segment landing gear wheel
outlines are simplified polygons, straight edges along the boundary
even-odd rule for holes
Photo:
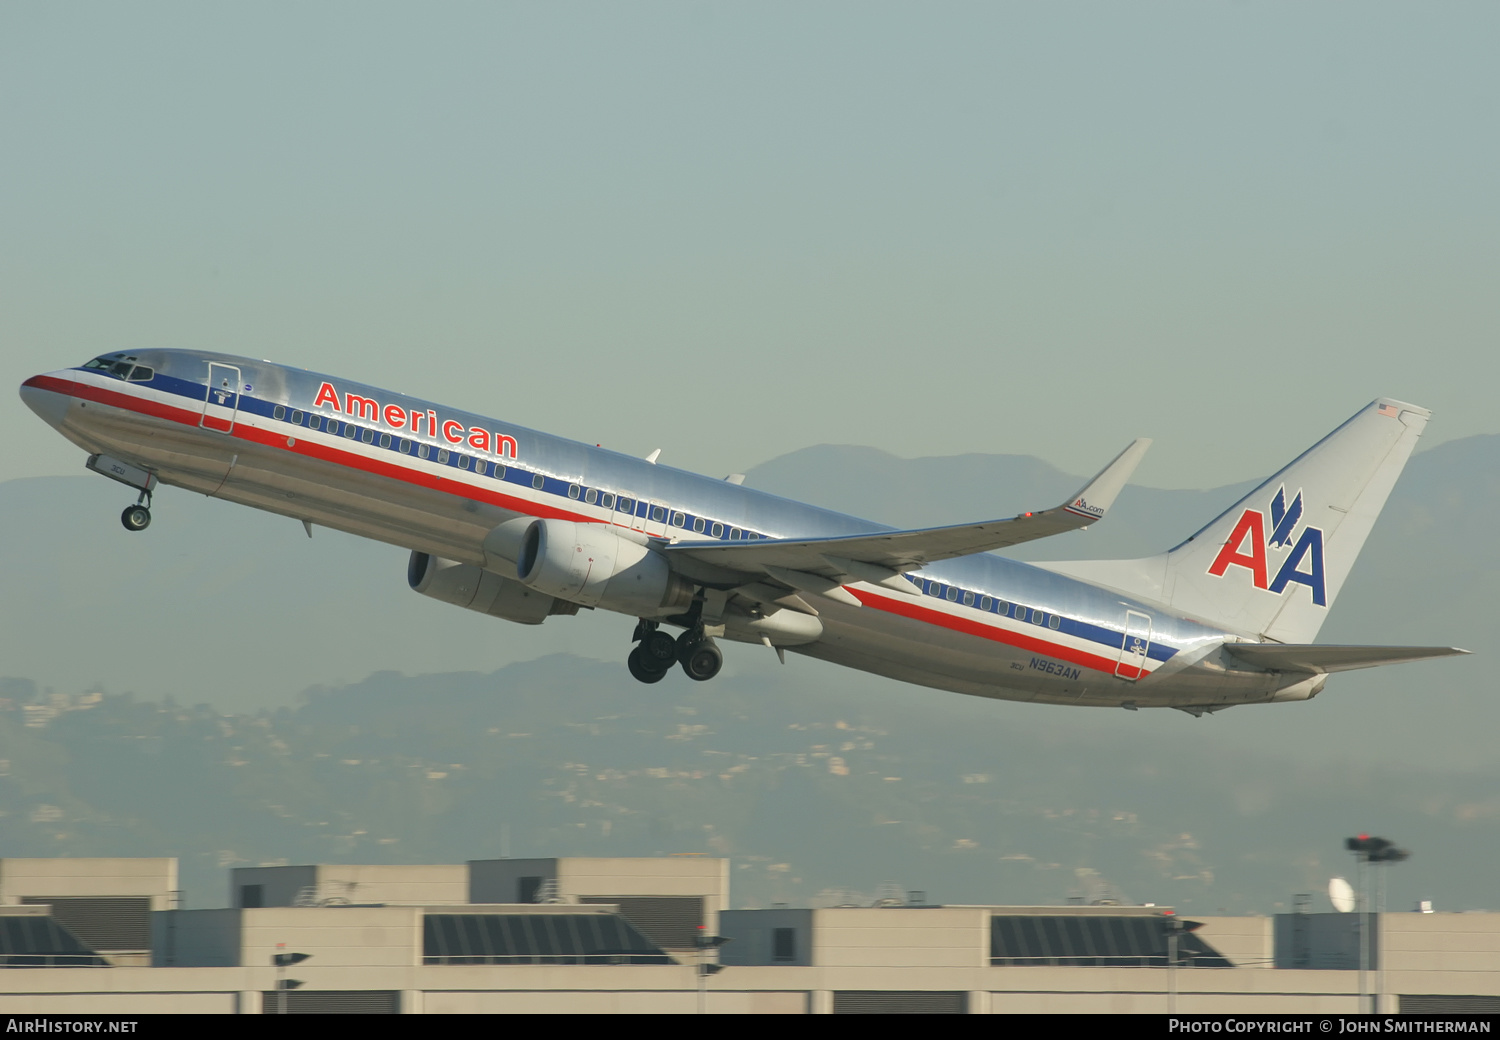
[[[149,525],[151,521],[150,511],[146,506],[137,504],[128,507],[121,513],[121,521],[127,531],[136,532],[145,530]]]
[[[692,679],[698,681],[706,681],[715,677],[722,667],[723,661],[722,653],[712,639],[697,641],[683,657],[681,662],[684,672]]]
[[[677,641],[667,632],[657,630],[643,636],[639,648],[644,660],[664,671],[670,667],[678,658]]]
[[[652,667],[646,661],[641,647],[637,646],[628,654],[627,665],[632,676],[641,683],[652,684],[660,681],[666,676],[666,670]]]

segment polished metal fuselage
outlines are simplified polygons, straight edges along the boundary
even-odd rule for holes
[[[499,524],[520,514],[614,524],[666,541],[711,540],[712,525],[769,539],[844,535],[889,530],[882,525],[370,386],[253,359],[191,351],[153,350],[133,353],[154,375],[139,383],[79,367],[33,378],[22,389],[29,405],[78,446],[149,469],[164,483],[456,561],[486,566],[481,541]],[[1242,666],[1221,649],[1231,633],[1112,591],[1000,556],[981,554],[930,564],[920,572],[940,592],[914,597],[868,584],[848,586],[865,606],[818,600],[822,637],[793,651],[924,686],[986,697],[1078,705],[1214,707],[1307,697],[1316,691],[1305,677]],[[630,513],[598,504],[604,492],[636,502]],[[654,506],[686,518],[682,527],[655,519]],[[1010,605],[1010,614],[979,608],[979,603]],[[705,533],[693,532],[690,518],[704,518]],[[1147,662],[1139,670],[1121,666],[1126,659]]]

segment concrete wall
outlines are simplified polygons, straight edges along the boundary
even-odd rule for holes
[[[835,991],[932,990],[967,992],[970,1013],[1057,1012],[1112,1014],[1162,1014],[1168,1009],[1171,972],[1165,969],[887,967],[733,967],[707,980],[708,1013],[793,1013],[831,1010]],[[359,966],[320,964],[316,957],[290,971],[309,990],[385,990],[401,992],[404,1012],[691,1013],[697,1008],[697,978],[692,966]],[[275,972],[267,963],[235,968],[9,969],[0,973],[0,1013],[118,1013],[259,1011],[262,993],[274,988]],[[1177,1010],[1186,1013],[1244,1014],[1255,1013],[1350,1014],[1357,1009],[1357,974],[1337,971],[1269,971],[1261,969],[1181,969],[1176,972]],[[1393,1010],[1398,993],[1500,994],[1500,972],[1388,972],[1384,1010]]]
[[[526,877],[538,877],[546,881],[556,881],[558,860],[554,858],[539,859],[507,859],[471,861],[467,864],[468,876],[468,902],[472,904],[491,903],[516,903],[521,901],[520,880]]]
[[[262,885],[262,907],[294,906],[299,897],[310,894],[314,901],[341,900],[350,903],[375,903],[393,905],[454,905],[468,902],[468,869],[462,864],[416,865],[318,865],[236,868],[231,871],[230,906],[243,907],[243,886]]]
[[[720,914],[718,934],[732,940],[720,949],[719,961],[725,965],[748,966],[766,966],[784,964],[807,966],[812,964],[814,910],[785,908],[761,910],[726,910]],[[794,932],[793,959],[788,962],[775,962],[773,944],[775,931],[786,927]]]
[[[1383,943],[1385,969],[1389,972],[1500,972],[1500,913],[1387,913],[1379,917],[1380,937]]]
[[[233,907],[243,907],[244,886],[261,885],[261,905],[265,907],[293,906],[303,890],[316,888],[317,878],[317,867],[313,865],[293,865],[291,866],[235,868],[230,871],[230,889],[228,906]]]
[[[565,902],[575,902],[583,898],[687,896],[703,898],[705,927],[712,933],[718,926],[718,914],[729,905],[729,862],[725,859],[702,857],[598,858],[575,857],[552,859],[514,859],[470,861],[468,867],[470,903],[509,903],[519,900],[521,879],[531,877],[555,882],[558,897]]]
[[[174,907],[178,888],[178,866],[176,858],[62,858],[28,859],[0,858],[0,904],[18,904],[22,897],[53,896],[123,896],[150,897],[152,911],[166,910]]]
[[[989,964],[991,907],[934,907],[920,908],[834,908],[813,910],[811,964],[821,967],[981,967]]]
[[[276,907],[241,910],[241,965],[269,964],[277,952],[297,952],[311,954],[319,967],[350,967],[413,966],[422,963],[422,909],[417,907]]]
[[[241,911],[233,909],[165,911],[152,914],[152,967],[241,967]]]
[[[1263,916],[1213,917],[1187,914],[1189,920],[1198,922],[1203,926],[1192,934],[1222,953],[1235,967],[1269,969],[1273,967],[1273,949],[1274,933],[1272,917]]]

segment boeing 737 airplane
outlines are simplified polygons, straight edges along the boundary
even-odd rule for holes
[[[1374,401],[1177,547],[1146,559],[1023,564],[991,551],[1090,525],[1103,518],[1150,443],[1137,439],[1066,503],[1020,516],[930,529],[896,530],[717,480],[574,442],[357,383],[252,359],[176,349],[114,353],[24,382],[20,393],[31,410],[89,454],[86,466],[139,492],[121,517],[128,531],[147,529],[153,493],[164,483],[291,517],[410,549],[407,582],[421,595],[513,622],[535,624],[588,607],[636,618],[628,669],[641,682],[659,682],[675,664],[696,681],[711,679],[722,667],[719,638],[787,650],[923,686],[985,697],[1069,705],[1176,708],[1197,715],[1241,704],[1308,700],[1334,672],[1466,652],[1448,647],[1319,645],[1312,643],[1431,413],[1389,398]]]

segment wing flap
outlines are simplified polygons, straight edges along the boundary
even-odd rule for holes
[[[1332,645],[1262,643],[1227,643],[1223,648],[1233,656],[1251,665],[1268,669],[1323,674],[1470,653],[1463,649],[1448,647]]]

